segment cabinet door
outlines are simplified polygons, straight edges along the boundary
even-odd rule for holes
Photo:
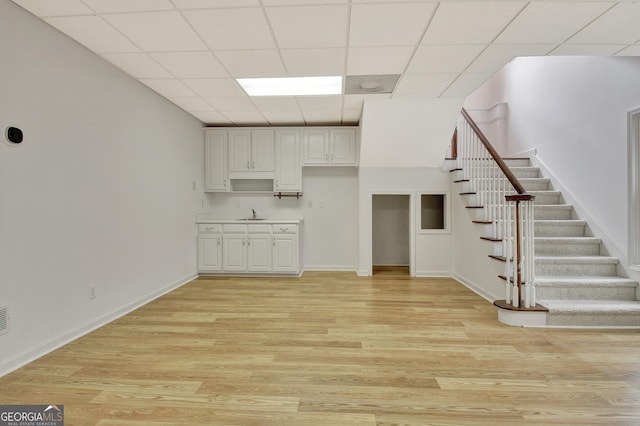
[[[230,187],[228,178],[227,139],[227,130],[206,130],[204,147],[205,155],[205,191],[229,191]]]
[[[251,171],[251,130],[229,130],[229,171],[236,172]]]
[[[356,144],[355,129],[335,129],[331,131],[331,142],[330,147],[329,162],[333,164],[356,164]]]
[[[304,130],[304,164],[324,164],[328,162],[329,135],[326,129]]]
[[[276,132],[276,171],[274,185],[274,191],[287,191],[291,192],[302,191],[301,167],[299,145],[299,131],[295,130],[280,130]]]
[[[298,237],[294,234],[277,234],[273,236],[273,272],[298,272]]]
[[[198,271],[213,272],[222,270],[222,245],[221,241],[222,237],[220,234],[202,234],[198,236]]]
[[[242,272],[246,271],[247,262],[246,235],[244,234],[234,234],[226,235],[223,235],[223,248],[224,252],[223,261],[223,270],[231,272]]]
[[[274,131],[270,130],[256,130],[252,132],[252,140],[251,147],[252,151],[251,156],[251,171],[274,171],[275,143]]]
[[[271,235],[259,234],[261,235],[253,235],[249,234],[247,247],[248,253],[248,259],[247,270],[253,272],[261,271],[266,272],[271,271]]]

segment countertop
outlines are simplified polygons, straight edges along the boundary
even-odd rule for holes
[[[205,214],[201,214],[196,217],[196,223],[201,224],[212,224],[210,223],[222,224],[228,223],[243,224],[300,224],[303,220],[299,218],[293,218],[289,219],[283,218],[258,218],[258,220],[248,219],[240,219],[226,218],[216,217],[211,215]]]

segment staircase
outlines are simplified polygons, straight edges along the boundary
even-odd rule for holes
[[[530,159],[504,160],[529,194],[534,195],[535,275],[537,304],[547,307],[546,326],[640,326],[640,301],[636,300],[636,289],[638,283],[619,275],[618,259],[606,255],[601,240],[590,235],[588,224],[577,218],[572,206],[563,203],[562,194],[552,188],[550,180],[541,176],[539,168],[530,166]]]

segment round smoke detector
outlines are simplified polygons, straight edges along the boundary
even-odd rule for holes
[[[360,85],[360,88],[365,89],[363,90],[374,91],[380,89],[381,85],[380,81],[374,80],[365,80],[367,81],[363,81]]]

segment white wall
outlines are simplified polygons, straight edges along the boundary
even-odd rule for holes
[[[271,193],[264,194],[246,193],[207,193],[207,211],[224,218],[248,216],[254,207],[259,215],[271,218],[303,218],[303,266],[305,270],[355,270],[357,264],[358,242],[358,190],[357,167],[303,167],[303,198],[299,200],[292,198],[275,199]]]
[[[201,123],[102,60],[95,55],[9,1],[1,1],[0,9],[0,124],[20,126],[25,133],[25,142],[17,148],[0,141],[0,305],[9,305],[10,333],[0,336],[0,375],[138,305],[194,277],[196,269],[196,237],[194,219],[202,204],[202,136]],[[97,299],[89,301],[90,284],[97,285]]]
[[[408,99],[365,102],[361,123],[361,139],[359,184],[359,251],[358,274],[370,276],[372,260],[372,194],[407,194],[411,196],[413,210],[419,204],[417,200],[421,191],[447,193],[450,189],[449,173],[440,169],[446,156],[462,104],[462,99]],[[453,270],[451,254],[453,240],[451,233],[419,233],[416,212],[411,213],[413,274],[426,276],[451,275]]]
[[[563,187],[564,194],[576,207],[581,218],[588,220],[596,235],[603,237],[608,250],[626,264],[628,247],[628,214],[627,111],[640,106],[640,57],[545,57],[541,58],[519,58],[514,60],[467,99],[465,106],[475,108],[502,100],[508,102],[508,142],[501,152],[508,155],[531,149],[537,149],[537,159],[544,168],[548,169]]]
[[[463,101],[457,98],[448,99],[411,99],[371,101],[365,103],[361,120],[360,167],[440,167],[447,153]]]

